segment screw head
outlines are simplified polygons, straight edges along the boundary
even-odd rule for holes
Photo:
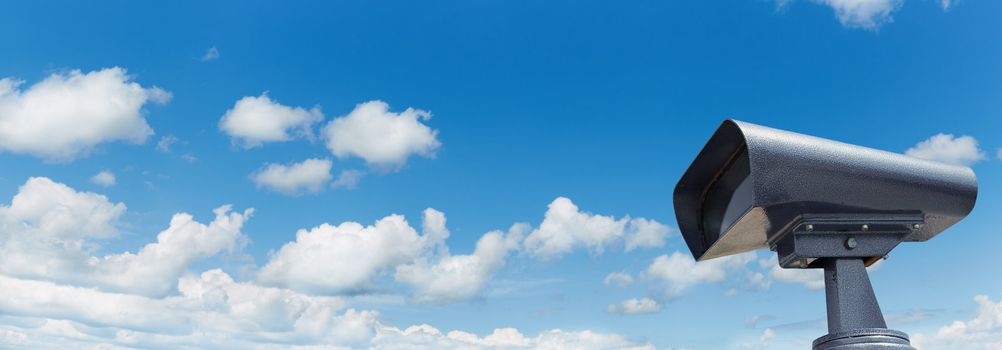
[[[805,229],[808,231],[812,231],[814,230],[814,226],[811,224],[809,224],[805,226]]]
[[[918,229],[922,228],[922,224],[918,223],[914,224],[912,226],[913,229]]]
[[[867,224],[863,224],[861,228],[863,232],[864,231],[868,231],[869,230],[869,226]]]
[[[855,249],[858,245],[857,241],[854,237],[850,237],[846,239],[845,244],[846,248],[850,249]]]

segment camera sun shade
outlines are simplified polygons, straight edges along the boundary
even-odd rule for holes
[[[962,219],[972,210],[977,196],[977,181],[971,168],[949,165],[727,119],[717,130],[681,178],[674,191],[674,206],[680,230],[694,258],[702,260],[766,248],[776,249],[782,267],[807,267],[818,258],[847,256],[882,257],[900,241],[925,241]],[[853,247],[813,249],[812,240],[819,239],[819,232],[853,239]],[[851,251],[858,240],[865,242],[860,250]]]

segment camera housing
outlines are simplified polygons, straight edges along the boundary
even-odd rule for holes
[[[977,180],[971,168],[945,164],[733,120],[725,120],[682,176],[674,191],[674,207],[680,230],[693,256],[699,261],[768,247],[778,253],[780,265],[787,268],[821,267],[821,258],[862,257],[867,265],[884,256],[901,241],[926,241],[962,219],[973,209],[977,195]]]

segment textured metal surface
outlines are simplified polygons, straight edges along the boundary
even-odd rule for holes
[[[906,334],[898,331],[883,329],[855,329],[857,330],[835,333],[826,335],[815,340],[812,347],[813,350],[916,350],[910,344],[909,340]]]
[[[825,259],[823,263],[824,267],[828,328],[830,334],[859,329],[876,328],[886,328],[886,324],[875,296],[864,265],[862,259],[844,258]]]
[[[902,215],[919,217],[923,223],[901,238],[905,241],[925,241],[962,219],[972,210],[977,196],[977,180],[971,169],[912,158],[902,155],[731,120],[722,124],[684,174],[675,189],[674,204],[680,230],[694,257],[701,260],[765,248],[789,232],[804,214],[849,214]],[[749,194],[731,196],[732,203],[717,203],[726,191],[739,192],[740,188]],[[741,171],[746,165],[749,170],[746,180],[740,183],[727,171]],[[707,222],[720,223],[720,227],[707,229]],[[713,220],[704,220],[704,212],[713,213]]]

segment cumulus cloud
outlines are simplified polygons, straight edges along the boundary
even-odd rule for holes
[[[415,288],[415,299],[433,302],[459,300],[476,296],[530,227],[518,223],[507,232],[493,231],[483,235],[470,255],[451,255],[444,243],[449,236],[445,215],[432,209],[425,210],[421,236],[401,216],[391,215],[367,227],[350,222],[335,226],[325,225],[297,233],[297,240],[282,247],[259,273],[256,281],[238,282],[221,269],[210,269],[196,276],[188,272],[188,266],[236,246],[242,237],[240,229],[252,212],[233,213],[227,205],[215,210],[216,218],[209,224],[200,224],[187,214],[176,214],[155,241],[132,253],[91,256],[105,240],[118,234],[119,219],[127,208],[95,193],[79,192],[45,178],[29,178],[7,206],[0,206],[0,286],[0,341],[18,348],[350,348],[467,349],[526,348],[653,349],[652,345],[634,342],[618,334],[550,329],[530,338],[513,328],[499,328],[484,337],[460,330],[445,332],[424,324],[402,329],[386,325],[377,311],[353,309],[343,297],[309,295],[354,290],[372,285],[375,273],[396,267],[396,279]],[[636,309],[647,307],[642,299]]]
[[[964,321],[958,320],[940,328],[935,334],[926,334],[920,333],[911,335],[912,343],[917,349],[959,349],[982,350],[996,350],[1002,348],[1002,335],[999,331],[1002,326],[1002,301],[996,302],[984,295],[980,295],[973,298],[978,305],[978,311],[975,319]]]
[[[422,302],[445,303],[466,300],[480,295],[491,277],[504,264],[506,255],[511,251],[517,249],[522,238],[529,229],[527,225],[517,223],[505,234],[500,231],[491,231],[479,238],[473,253],[469,255],[451,255],[446,251],[437,263],[431,264],[425,259],[419,259],[415,263],[396,267],[395,279],[399,282],[411,285],[415,290],[415,299]]]
[[[746,265],[755,260],[756,254],[751,252],[728,256],[702,261],[697,264],[689,254],[676,251],[669,255],[663,255],[656,257],[643,273],[644,277],[661,281],[668,283],[667,293],[669,297],[678,297],[685,288],[693,285],[705,283],[715,283],[724,281],[728,274],[743,270],[747,270]]]
[[[373,341],[377,348],[405,349],[593,349],[656,350],[651,344],[637,344],[618,334],[598,333],[590,331],[568,331],[557,329],[547,330],[532,338],[527,337],[514,328],[497,328],[489,335],[481,338],[474,334],[461,331],[452,331],[445,334],[433,327],[426,325],[419,325],[401,329],[389,327],[383,327]]]
[[[298,163],[282,164],[268,164],[250,176],[251,180],[260,188],[264,188],[287,195],[299,195],[305,193],[316,193],[324,189],[332,177],[331,173],[332,163],[330,159],[317,159],[311,158]]]
[[[0,326],[0,337],[9,345],[24,348],[242,348],[277,349],[293,348],[370,349],[534,349],[586,348],[591,349],[655,349],[651,345],[632,342],[622,335],[587,331],[544,330],[534,337],[525,336],[515,328],[499,328],[484,337],[458,330],[443,332],[429,325],[421,324],[402,329],[384,324],[378,311],[349,309],[345,300],[338,297],[311,296],[280,288],[262,287],[251,283],[236,282],[222,270],[213,269],[196,276],[184,276],[177,283],[177,294],[159,298],[106,292],[49,282],[18,279],[0,274],[0,313],[4,314],[4,324]]]
[[[899,9],[905,0],[814,0],[832,8],[835,12],[836,16],[841,23],[848,27],[855,27],[869,29],[874,29],[882,25],[892,21],[892,13]]]
[[[95,184],[105,187],[110,187],[116,185],[116,177],[112,172],[108,171],[101,171],[90,178],[90,181]]]
[[[432,118],[429,112],[411,108],[399,113],[390,112],[388,103],[378,100],[359,104],[348,115],[333,119],[324,127],[323,132],[327,147],[338,159],[352,156],[362,158],[371,165],[385,169],[394,169],[404,165],[411,154],[432,158],[441,144],[437,137],[438,132],[421,122]]]
[[[594,253],[602,253],[607,245],[625,238],[625,247],[627,251],[640,247],[659,247],[664,245],[665,238],[670,231],[667,227],[655,221],[641,218],[633,219],[626,217],[619,219],[609,216],[598,215],[580,211],[569,198],[559,197],[549,204],[548,209],[540,226],[529,234],[525,241],[525,249],[531,255],[544,260],[558,257],[569,252],[579,246],[584,246]]]
[[[629,274],[620,272],[615,272],[607,275],[604,279],[603,284],[607,286],[613,286],[621,288],[625,287],[633,283],[634,281],[633,277]]]
[[[78,192],[69,187],[46,178],[31,178],[21,187],[8,206],[0,206],[0,273],[14,277],[31,278],[98,288],[102,290],[147,295],[160,295],[169,291],[191,263],[211,257],[233,248],[241,236],[240,229],[251,212],[231,213],[228,205],[215,210],[216,218],[209,226],[194,221],[191,215],[183,213],[174,215],[168,228],[158,234],[156,242],[145,245],[136,253],[127,252],[94,257],[90,253],[96,240],[117,235],[118,218],[127,210],[124,204],[111,202],[105,197],[94,193]]]
[[[78,70],[54,74],[22,91],[20,87],[25,81],[8,78],[0,79],[0,149],[15,153],[33,155],[49,161],[69,161],[89,153],[100,144],[117,141],[122,141],[139,144],[144,142],[153,132],[144,117],[143,107],[150,102],[164,104],[171,100],[171,93],[156,87],[146,88],[132,81],[124,68],[115,67],[84,73]]]
[[[390,215],[377,221],[372,225],[367,226],[354,222],[345,222],[338,225],[323,224],[309,230],[301,229],[296,234],[296,240],[283,246],[258,273],[257,280],[264,285],[278,286],[311,293],[348,293],[369,290],[375,287],[373,279],[381,272],[392,269],[399,265],[414,261],[426,247],[438,244],[445,238],[437,229],[420,236],[408,223],[402,215]],[[438,211],[425,211],[425,220],[437,220]]]
[[[616,304],[612,304],[607,307],[607,311],[611,313],[626,314],[642,314],[655,313],[661,310],[662,305],[654,299],[644,297],[640,299],[634,298],[625,300]]]
[[[919,143],[915,146],[906,150],[905,154],[912,157],[950,164],[968,166],[986,158],[985,153],[978,147],[978,143],[976,139],[970,136],[964,135],[959,137],[955,137],[951,134],[947,134],[939,133]]]
[[[251,96],[243,97],[235,103],[234,107],[226,111],[219,123],[220,130],[232,138],[233,142],[245,148],[251,148],[258,147],[267,142],[279,142],[288,141],[298,137],[312,138],[312,126],[321,121],[324,117],[318,106],[308,110],[301,107],[291,107],[283,105],[271,99],[266,92],[257,97]]]

